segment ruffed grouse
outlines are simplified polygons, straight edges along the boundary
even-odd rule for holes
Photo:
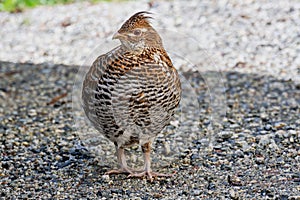
[[[120,173],[127,173],[131,176],[136,177],[148,176],[152,181],[152,177],[159,176],[167,176],[167,175],[151,171],[150,164],[150,157],[151,145],[154,139],[170,121],[180,100],[181,94],[181,85],[178,74],[164,48],[160,37],[156,31],[149,22],[149,12],[144,11],[135,14],[127,20],[113,37],[113,39],[120,39],[121,45],[117,47],[105,54],[98,57],[94,62],[85,77],[82,90],[83,107],[86,115],[96,129],[114,143],[116,147],[118,161],[120,165],[120,169],[108,171],[107,174]],[[137,144],[141,145],[144,156],[145,165],[143,170],[135,170],[128,167],[126,163],[124,152],[124,148]]]

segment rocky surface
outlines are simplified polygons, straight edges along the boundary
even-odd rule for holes
[[[300,6],[299,1],[244,1],[240,3],[233,1],[192,1],[185,3],[178,1],[118,2],[93,4],[83,3],[51,7],[42,7],[16,14],[0,13],[1,34],[0,53],[0,199],[177,199],[300,199],[300,129],[299,40]],[[117,44],[110,41],[111,36],[126,18],[136,11],[149,9],[156,14],[154,24],[160,31],[174,64],[179,70],[183,86],[183,96],[179,109],[171,123],[158,137],[153,145],[153,169],[167,173],[175,173],[172,177],[156,179],[153,183],[145,179],[129,179],[125,175],[105,176],[106,171],[117,166],[113,145],[99,134],[86,122],[80,108],[80,84],[85,71],[94,58]],[[141,148],[133,147],[126,152],[130,165],[137,167],[142,165]]]
[[[227,111],[218,132],[211,132],[209,116],[211,116],[208,91],[203,78],[206,75],[195,72],[183,73],[185,78],[199,87],[193,87],[199,100],[198,117],[192,118],[184,114],[194,110],[192,106],[187,110],[177,113],[172,123],[157,139],[154,145],[153,160],[153,168],[163,172],[176,173],[172,178],[159,178],[152,183],[144,179],[128,179],[126,175],[106,176],[104,172],[116,166],[116,159],[110,143],[106,140],[102,140],[102,153],[96,154],[86,146],[82,145],[81,139],[72,128],[74,123],[71,98],[73,81],[78,67],[61,65],[27,64],[18,64],[2,62],[0,66],[1,86],[1,127],[1,137],[0,190],[2,199],[13,198],[34,198],[76,199],[81,198],[98,199],[122,198],[149,199],[173,199],[178,197],[192,199],[230,198],[235,199],[253,199],[264,198],[295,199],[299,198],[300,184],[300,155],[299,86],[291,81],[280,80],[270,76],[251,75],[234,72],[225,73],[227,103],[223,103]],[[139,148],[131,148],[126,152],[133,166],[141,165],[141,154]],[[190,98],[184,93],[183,102],[188,102]],[[209,138],[214,138],[212,145],[209,145]],[[195,123],[198,130],[191,130]]]

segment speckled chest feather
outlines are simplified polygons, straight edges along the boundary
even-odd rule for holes
[[[152,48],[146,49],[139,54],[134,54],[125,50],[120,46],[105,54],[98,57],[91,67],[84,80],[82,95],[84,111],[89,119],[99,132],[103,134],[118,146],[121,147],[130,146],[138,143],[142,144],[153,139],[169,122],[174,112],[180,101],[181,89],[179,77],[168,56],[164,50]]]

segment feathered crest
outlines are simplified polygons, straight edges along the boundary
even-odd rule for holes
[[[146,11],[143,11],[136,13],[127,20],[121,27],[119,31],[120,32],[127,31],[135,28],[142,27],[151,27],[149,20],[150,19],[152,19],[152,17],[146,15],[151,15],[152,13]]]

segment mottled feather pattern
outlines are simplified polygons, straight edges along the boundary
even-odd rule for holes
[[[98,131],[112,141],[116,147],[118,161],[120,165],[120,169],[108,171],[107,174],[118,173],[128,173],[132,176],[139,177],[147,175],[151,180],[153,176],[167,176],[169,175],[152,172],[150,156],[151,144],[155,138],[170,121],[180,100],[181,92],[181,86],[178,74],[164,48],[160,37],[154,28],[150,26],[148,12],[140,12],[135,14],[127,20],[115,34],[112,39],[120,39],[121,45],[105,54],[98,57],[93,64],[86,75],[83,85],[82,95],[83,107],[87,117]],[[124,153],[124,148],[137,144],[141,145],[143,151],[145,164],[143,171],[131,169],[127,165]]]
[[[150,27],[149,20],[147,20],[153,18],[144,14],[152,14],[149,12],[143,11],[135,14],[126,21],[122,26],[120,30],[126,30],[130,29],[134,27],[134,28],[139,27]]]
[[[88,117],[99,131],[114,142],[116,142],[121,146],[125,144],[128,146],[135,144],[136,140],[132,141],[128,135],[133,135],[134,137],[149,139],[154,137],[168,124],[173,113],[179,102],[180,93],[176,92],[179,84],[179,79],[173,79],[178,74],[172,66],[168,66],[169,60],[165,53],[159,50],[150,49],[139,56],[129,54],[125,52],[121,46],[100,57],[96,60],[88,73],[87,73],[85,82],[89,82],[89,87],[84,88],[83,92],[83,96],[89,98],[85,100],[90,105],[84,107],[86,113],[94,113]],[[166,62],[159,61],[163,58]],[[157,55],[159,59],[155,58]],[[138,135],[144,135],[143,137]]]

